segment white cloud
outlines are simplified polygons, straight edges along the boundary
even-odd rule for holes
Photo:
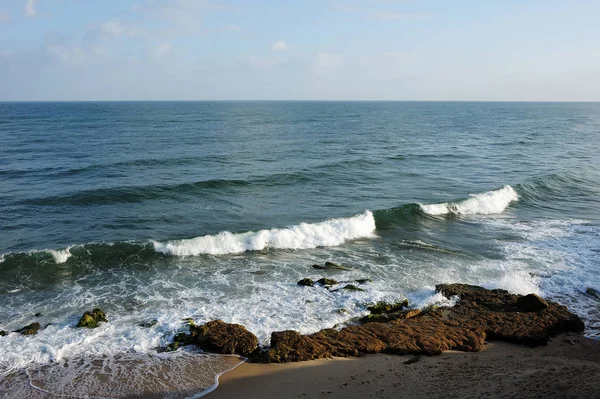
[[[154,49],[154,53],[157,58],[160,59],[169,54],[171,49],[169,44],[168,42],[164,42],[158,46]]]
[[[322,52],[317,54],[314,64],[314,68],[316,73],[322,74],[327,73],[337,68],[342,64],[344,60],[344,56],[339,54],[325,53],[327,52]]]
[[[112,36],[119,36],[123,33],[124,29],[123,25],[118,21],[110,20],[105,22],[102,26],[103,33],[104,32]]]
[[[286,45],[285,41],[281,40],[277,40],[272,46],[272,49],[276,51],[281,51],[285,50],[287,46]]]
[[[0,23],[10,22],[10,17],[7,11],[0,9]]]
[[[27,0],[27,2],[25,6],[25,15],[29,17],[32,17],[36,15],[36,0]]]

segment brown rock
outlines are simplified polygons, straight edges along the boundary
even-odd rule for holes
[[[461,299],[455,307],[432,308],[425,312],[414,310],[383,313],[375,316],[383,318],[365,324],[346,327],[340,330],[326,329],[310,335],[302,335],[294,331],[274,332],[271,337],[271,347],[260,359],[269,362],[301,361],[334,356],[358,356],[369,353],[414,354],[435,355],[447,350],[478,351],[483,348],[485,339],[497,339],[534,346],[545,344],[551,337],[563,332],[582,332],[585,326],[579,317],[570,313],[565,307],[550,301],[547,308],[534,312],[523,312],[519,300],[524,297],[511,294],[504,290],[490,290],[480,287],[461,284],[437,285],[437,290],[447,296],[458,295]]]
[[[535,312],[543,310],[548,308],[549,306],[547,301],[535,294],[527,294],[529,295],[522,296],[517,299],[517,303],[522,310],[529,312]]]
[[[33,323],[13,332],[19,333],[22,335],[36,335],[41,327],[40,323],[36,322]]]
[[[219,320],[215,320],[199,326],[190,326],[190,343],[195,344],[201,348],[213,352],[225,354],[236,354],[244,356],[249,356],[258,350],[258,340],[256,336],[247,330],[244,326],[237,324],[229,324]]]
[[[314,286],[314,282],[312,279],[308,278],[303,278],[297,282],[297,285],[306,286],[310,286],[310,287]]]

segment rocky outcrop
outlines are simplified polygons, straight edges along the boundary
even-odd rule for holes
[[[326,278],[322,278],[316,281],[317,284],[325,286],[329,286],[338,284],[338,281],[337,281],[333,279]]]
[[[18,333],[22,335],[33,335],[37,334],[41,327],[40,323],[36,322],[33,323],[13,332]]]
[[[87,311],[83,314],[78,323],[77,326],[78,327],[94,328],[98,327],[99,323],[103,322],[107,322],[108,320],[104,312],[100,308],[96,308],[91,311]]]
[[[546,309],[550,306],[547,301],[535,294],[528,294],[517,299],[517,304],[523,311],[536,312]]]
[[[2,330],[0,330],[0,337],[2,337],[8,335],[8,333],[6,331]]]
[[[197,345],[201,349],[217,353],[226,354],[236,354],[244,356],[249,356],[255,353],[259,348],[258,338],[243,326],[238,324],[229,324],[219,320],[215,320],[199,326],[191,325],[189,338],[183,338],[180,340]]]
[[[447,350],[478,351],[482,349],[486,339],[497,339],[534,346],[546,344],[551,337],[563,332],[582,332],[585,326],[580,318],[570,313],[564,306],[548,301],[534,299],[530,296],[513,295],[504,290],[490,290],[480,287],[461,284],[445,284],[436,286],[437,291],[448,297],[457,296],[461,299],[454,307],[430,308],[426,311],[412,310],[393,310],[403,306],[373,307],[373,320],[363,320],[364,324],[346,327],[340,330],[326,329],[310,335],[302,335],[294,331],[274,332],[271,337],[271,348],[258,359],[267,362],[281,362],[309,360],[333,356],[358,356],[371,353],[414,354],[434,355]],[[548,304],[546,308],[541,309],[543,303]],[[533,311],[534,306],[540,310]]]

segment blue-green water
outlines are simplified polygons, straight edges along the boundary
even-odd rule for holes
[[[364,312],[364,302],[407,297],[417,306],[440,299],[432,294],[434,283],[457,281],[506,288],[520,293],[537,292],[564,303],[586,320],[588,336],[597,337],[600,331],[599,300],[589,288],[600,290],[600,104],[543,103],[270,102],[214,102],[116,103],[0,103],[0,329],[11,331],[36,320],[52,324],[36,336],[24,338],[14,334],[0,338],[0,368],[4,370],[89,354],[147,353],[168,342],[186,316],[201,322],[216,318],[245,325],[267,345],[270,331],[289,329],[309,332],[349,320]],[[364,292],[335,292],[295,285],[300,278],[328,276],[341,280],[372,278]],[[83,331],[71,328],[83,311],[100,305],[112,321],[95,331]],[[313,270],[310,265],[329,260],[347,265],[352,271],[332,273]],[[139,322],[156,318],[157,324],[150,328],[138,327]]]

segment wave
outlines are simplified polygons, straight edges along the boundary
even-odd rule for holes
[[[57,250],[45,250],[20,253],[7,253],[0,255],[0,264],[4,267],[17,266],[32,266],[51,263],[61,264],[73,261],[100,264],[120,264],[132,261],[146,260],[166,255],[174,256],[221,255],[263,250],[268,248],[279,249],[307,249],[340,245],[355,239],[374,237],[377,228],[382,230],[399,225],[410,225],[425,217],[453,214],[458,215],[488,214],[499,213],[505,210],[513,201],[517,201],[519,197],[514,189],[508,185],[499,189],[474,195],[469,198],[455,202],[427,204],[412,203],[393,208],[373,211],[367,210],[360,214],[351,217],[331,219],[325,221],[312,223],[302,223],[288,227],[244,232],[223,232],[191,238],[165,241],[101,243],[80,244]],[[232,182],[210,181],[206,185],[228,184]],[[89,202],[95,196],[85,196]],[[156,195],[160,194],[152,191]]]
[[[455,202],[449,202],[433,204],[419,204],[420,208],[424,213],[432,216],[436,216],[452,214],[457,215],[494,214],[502,213],[508,207],[511,202],[518,201],[518,194],[510,185],[506,185],[499,189],[482,193],[471,195],[470,198]]]
[[[336,246],[353,239],[373,237],[376,227],[375,220],[371,211],[365,211],[364,213],[348,218],[331,219],[323,222],[315,223],[304,223],[286,228],[264,230],[236,234],[227,232],[187,239],[163,242],[153,242],[154,248],[157,252],[169,255],[185,256],[206,254],[217,255],[240,253],[248,251],[259,251],[267,248],[282,249],[306,249],[329,246]]]

